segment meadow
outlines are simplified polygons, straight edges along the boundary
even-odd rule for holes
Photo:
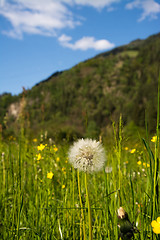
[[[123,207],[128,214],[129,218],[135,229],[134,238],[144,240],[151,239],[153,240],[160,239],[158,234],[154,233],[151,224],[152,220],[156,220],[160,216],[159,189],[159,146],[158,127],[156,135],[151,137],[146,135],[146,140],[137,134],[134,143],[124,136],[121,121],[118,126],[113,125],[113,137],[110,144],[100,139],[105,149],[106,155],[106,159],[105,164],[102,170],[97,172],[88,174],[88,188],[90,199],[91,223],[88,217],[89,209],[85,181],[85,173],[74,168],[70,163],[68,157],[68,151],[71,145],[65,138],[61,143],[57,143],[52,139],[48,139],[46,134],[40,134],[42,135],[29,141],[22,130],[18,138],[11,136],[7,139],[0,138],[0,154],[1,158],[0,165],[0,239],[65,239],[73,239],[79,240],[83,239],[110,240],[118,239],[119,232],[117,212],[118,208]],[[90,235],[90,228],[92,228],[92,238]]]
[[[23,89],[23,93],[13,96],[9,93],[0,94],[0,240],[50,240],[126,240],[130,239],[141,240],[155,240],[160,239],[160,196],[159,187],[160,183],[159,166],[159,132],[160,128],[159,119],[159,87],[157,92],[157,78],[159,74],[160,50],[160,35],[156,34],[145,40],[137,40],[129,44],[112,50],[85,61],[66,71],[57,72],[47,79],[37,84],[30,90]],[[76,141],[83,136],[100,141],[105,151],[105,162],[101,170],[97,164],[98,171],[88,173],[75,168],[71,162],[68,154],[74,141]],[[124,210],[128,213],[129,221],[118,217],[123,216]],[[92,152],[88,156],[89,163],[93,161]],[[123,112],[123,120],[119,116]],[[158,83],[160,87],[160,75]]]

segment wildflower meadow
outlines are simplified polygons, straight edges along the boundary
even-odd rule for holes
[[[83,139],[77,140],[72,144],[64,140],[62,143],[56,143],[51,139],[36,139],[28,140],[22,133],[17,140],[13,137],[4,140],[1,135],[0,142],[0,154],[1,158],[0,165],[0,186],[1,190],[0,199],[0,239],[85,239],[110,240],[119,239],[139,239],[143,240],[150,239],[159,239],[160,227],[159,180],[159,135],[157,134],[147,139],[143,139],[137,135],[137,143],[133,145],[123,135],[121,120],[118,129],[118,134],[116,134],[116,126],[114,137],[110,146],[106,144],[101,140]],[[127,215],[128,225],[123,225]]]
[[[154,135],[150,136],[146,129],[146,135],[142,137],[138,131],[135,135],[134,141],[126,136],[123,130],[122,118],[121,115],[118,124],[113,123],[113,135],[109,140],[100,135],[98,139],[87,138],[80,139],[70,142],[64,139],[60,142],[56,142],[45,134],[41,134],[38,138],[29,139],[22,129],[18,137],[3,138],[2,131],[0,137],[0,207],[0,239],[24,239],[87,240],[119,240],[135,239],[140,240],[153,240],[160,239],[160,215],[159,186],[160,182],[159,173],[159,109],[157,115],[157,125]]]

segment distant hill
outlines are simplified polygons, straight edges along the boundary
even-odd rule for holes
[[[138,39],[128,44],[100,54],[91,59],[80,63],[67,71],[57,72],[44,81],[37,84],[30,90],[24,90],[22,94],[15,96],[6,93],[0,96],[0,122],[6,134],[17,134],[21,126],[30,130],[28,134],[35,136],[41,132],[47,130],[50,137],[57,136],[59,138],[75,136],[91,136],[96,137],[100,133],[105,131],[106,126],[110,126],[113,121],[118,121],[120,114],[122,113],[124,125],[133,124],[141,127],[145,127],[145,115],[149,125],[149,131],[155,129],[156,123],[157,99],[158,79],[160,71],[160,32],[158,34],[151,36],[145,40]]]

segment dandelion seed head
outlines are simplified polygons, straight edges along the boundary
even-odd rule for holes
[[[101,170],[106,160],[105,152],[103,147],[101,143],[91,139],[80,139],[71,146],[69,153],[69,159],[70,163],[74,166],[74,168],[81,170],[79,171],[89,172],[91,173],[92,172]]]

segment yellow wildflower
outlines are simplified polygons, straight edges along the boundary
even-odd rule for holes
[[[66,188],[65,187],[65,185],[62,185],[62,189]]]
[[[38,162],[41,158],[42,160],[42,157],[40,153],[35,156],[37,156],[37,160]]]
[[[153,136],[151,139],[151,141],[155,143],[157,140],[157,136]]]
[[[56,151],[57,153],[58,149],[54,144],[54,148],[53,149],[55,153]]]
[[[62,169],[63,173],[66,169],[64,166]]]
[[[48,172],[50,173],[47,173],[47,178],[52,179],[52,178],[54,174],[52,172]]]
[[[147,167],[145,166],[150,167],[150,166],[147,162],[147,165],[144,161],[143,166]]]
[[[138,204],[138,208],[140,208],[144,206],[142,204]]]
[[[128,149],[128,147],[123,148],[127,151]]]
[[[40,151],[42,151],[45,147],[45,145],[41,144],[38,146],[37,145],[37,149]]]
[[[37,139],[35,138],[34,137],[33,142],[37,142]]]
[[[57,156],[56,161],[59,162],[60,160],[59,156],[58,158]]]
[[[17,139],[15,137],[11,136],[9,136],[9,140],[11,141],[15,141]]]
[[[130,153],[135,153],[136,149],[131,149]]]
[[[160,234],[160,217],[158,217],[157,220],[153,220],[151,223],[151,225],[153,228],[153,232],[157,234]]]
[[[140,164],[143,162],[139,161],[137,163],[138,165],[142,165]]]

